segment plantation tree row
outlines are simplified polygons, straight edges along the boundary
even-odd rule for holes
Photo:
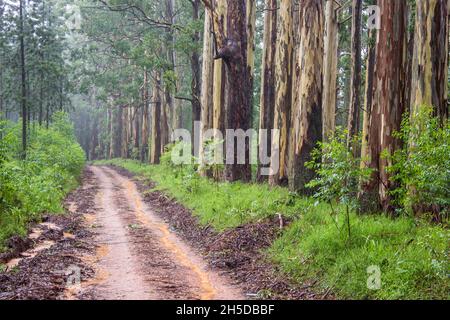
[[[346,148],[362,167],[371,169],[370,179],[361,182],[358,195],[365,211],[395,211],[392,194],[398,183],[390,178],[395,151],[406,150],[410,157],[414,153],[415,139],[406,142],[397,135],[406,113],[412,127],[422,125],[418,119],[422,109],[431,108],[443,127],[448,118],[449,4],[447,0],[394,1],[390,0],[170,0],[156,1],[118,0],[70,1],[80,9],[80,25],[71,33],[57,16],[61,14],[55,1],[18,1],[15,10],[0,0],[0,60],[0,115],[10,117],[22,116],[25,134],[28,121],[36,120],[40,124],[48,123],[49,116],[54,110],[77,106],[72,113],[79,140],[90,159],[123,157],[157,164],[170,141],[173,130],[183,127],[191,131],[192,155],[200,159],[199,174],[220,180],[268,182],[271,186],[284,185],[299,193],[312,193],[308,185],[317,175],[309,164],[318,143],[332,141],[338,127],[346,128]],[[209,129],[218,129],[224,136],[215,136],[215,144],[227,138],[225,129],[241,129],[245,131],[252,128],[259,129],[259,160],[256,171],[252,171],[249,140],[244,143],[244,163],[239,163],[236,151],[233,162],[211,168],[205,164],[207,140],[201,135]],[[280,134],[264,136],[262,129],[278,129]],[[201,122],[200,133],[194,134],[195,124]],[[270,167],[273,173],[270,177],[262,173]],[[65,56],[66,47],[70,47],[70,56]],[[414,195],[414,187],[410,186],[407,191]],[[270,163],[261,162],[267,156]],[[362,136],[361,142],[353,137]]]
[[[366,211],[394,211],[390,191],[396,187],[388,171],[392,161],[385,153],[393,154],[405,145],[394,133],[400,130],[404,113],[409,112],[413,124],[416,111],[430,105],[443,123],[448,117],[448,1],[424,1],[354,0],[350,2],[340,1],[303,0],[296,2],[288,0],[225,0],[177,1],[169,0],[163,2],[97,1],[95,15],[85,16],[83,32],[94,45],[87,50],[96,58],[93,62],[95,86],[102,93],[93,95],[100,107],[98,123],[91,123],[92,128],[103,127],[96,133],[108,136],[103,142],[92,135],[92,129],[88,129],[90,157],[130,157],[158,164],[173,129],[184,127],[194,131],[194,121],[201,121],[201,133],[212,128],[224,133],[226,129],[279,129],[279,135],[264,137],[260,131],[259,141],[267,138],[268,142],[259,144],[259,157],[268,156],[278,166],[271,176],[262,175],[261,170],[272,165],[259,163],[256,175],[258,182],[267,181],[272,185],[288,185],[293,190],[305,193],[312,192],[307,186],[316,173],[307,165],[318,142],[330,140],[338,126],[347,128],[347,145],[354,158],[361,158],[361,166],[373,169],[371,179],[361,185],[360,197]],[[200,165],[200,174],[230,181],[251,181],[250,142],[245,143],[245,164],[228,164],[214,171]],[[201,134],[192,134],[192,154],[204,159],[205,143]],[[362,144],[352,137],[362,134]]]

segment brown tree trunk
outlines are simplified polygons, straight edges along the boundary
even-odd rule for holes
[[[273,128],[280,130],[279,137],[275,136],[272,142],[272,151],[271,168],[272,174],[269,178],[270,185],[287,184],[288,174],[287,170],[288,164],[288,143],[291,124],[292,85],[294,68],[293,64],[294,60],[294,23],[293,19],[294,9],[294,5],[292,1],[288,0],[282,0],[280,4],[279,15],[279,28],[277,38],[275,64],[275,98],[274,119]]]
[[[360,97],[361,83],[361,29],[362,7],[362,0],[353,0],[352,5],[352,11],[351,52],[351,71],[350,94],[350,99],[348,123],[347,129],[348,131],[348,142],[349,146],[352,150],[354,155],[357,155],[359,146],[355,145],[350,145],[352,138],[359,133],[360,123],[360,115],[361,101]]]
[[[94,119],[92,123],[91,136],[90,147],[90,151],[88,155],[88,159],[90,160],[94,160],[98,159],[97,149],[98,145],[98,119],[98,115],[93,115]]]
[[[214,18],[215,32],[215,36],[218,49],[216,59],[222,59],[226,66],[225,97],[226,123],[229,129],[235,130],[239,129],[245,132],[250,128],[251,120],[252,82],[252,74],[253,68],[252,64],[253,58],[249,56],[253,44],[248,41],[252,39],[253,23],[249,23],[252,19],[247,17],[253,16],[254,4],[254,0],[230,0],[227,2],[226,17],[226,33],[223,21],[224,16],[222,10],[217,10],[215,4],[207,0],[203,1]],[[250,154],[250,145],[247,138],[242,151],[237,149],[237,139],[234,139],[234,155],[233,159],[228,159],[228,163],[226,166],[226,179],[229,181],[241,180],[250,181],[251,177]],[[237,151],[244,154],[244,164],[238,164],[238,160]]]
[[[205,15],[203,45],[202,77],[201,96],[201,120],[200,149],[199,153],[200,161],[200,167],[199,171],[201,175],[207,176],[208,174],[207,170],[204,170],[205,164],[205,142],[202,135],[209,129],[213,128],[213,121],[212,117],[213,111],[213,69],[214,65],[213,60],[213,48],[212,25],[212,20],[209,11],[205,11]]]
[[[127,159],[128,158],[129,140],[129,124],[128,119],[129,121],[129,105],[127,105],[123,107],[122,114],[122,120],[121,118],[122,124],[122,134],[121,153],[121,158]]]
[[[29,116],[27,108],[27,87],[25,58],[24,25],[24,17],[25,5],[24,0],[20,0],[19,5],[19,30],[20,52],[20,57],[21,79],[21,97],[22,127],[22,158],[25,159],[27,152],[27,121]]]
[[[108,108],[108,119],[109,141],[109,149],[108,158],[110,159],[114,158],[114,121],[112,107],[109,103]]]
[[[260,115],[259,128],[259,157],[257,179],[260,182],[267,180],[267,175],[261,175],[261,168],[270,168],[270,163],[262,164],[261,159],[268,157],[270,160],[271,154],[271,130],[274,125],[275,84],[275,58],[277,38],[277,0],[266,0],[265,3],[263,53],[261,77]],[[266,129],[266,135],[261,134]]]
[[[226,42],[223,47],[219,49],[219,57],[224,60],[226,67],[226,95],[225,99],[226,119],[227,129],[247,131],[251,125],[252,81],[252,76],[253,66],[250,65],[252,60],[249,50],[248,17],[247,18],[249,2],[253,4],[253,1],[239,0],[228,0],[227,17],[227,33]],[[250,141],[246,140],[242,149],[238,151],[238,139],[234,138],[234,157],[229,160],[227,155],[226,176],[227,181],[234,181],[238,180],[251,181],[250,148]],[[238,164],[238,153],[244,153],[244,164]],[[232,141],[227,137],[227,143]]]
[[[3,77],[4,63],[4,59],[2,47],[0,47],[0,58],[0,120],[2,120],[6,117],[4,113],[4,107],[3,88]],[[0,21],[4,20],[3,19],[4,9],[5,11],[3,0],[0,0]],[[0,34],[4,33],[3,28],[3,22],[0,22]],[[3,46],[3,42],[1,45]],[[0,137],[1,139],[1,135],[0,133]]]
[[[142,141],[141,145],[140,158],[141,162],[143,162],[147,159],[148,155],[148,150],[149,128],[149,114],[148,87],[148,73],[146,69],[144,72],[144,80],[142,98],[143,102],[142,123]]]
[[[379,4],[381,12],[381,24],[382,28],[378,31],[376,47],[376,63],[374,73],[374,84],[372,94],[372,104],[368,136],[368,147],[369,167],[375,170],[370,182],[364,185],[362,197],[364,211],[373,212],[381,208],[391,213],[393,209],[389,192],[394,186],[390,180],[386,168],[391,164],[389,159],[382,157],[382,152],[386,151],[391,154],[401,147],[401,141],[393,136],[394,132],[400,129],[403,112],[405,111],[406,90],[406,55],[407,9],[405,1],[379,0]]]
[[[433,107],[434,115],[443,120],[448,119],[449,113],[447,90],[448,86],[448,60],[449,54],[448,47],[449,43],[448,4],[448,0],[417,0],[416,21],[415,57],[417,58],[417,66],[413,78],[412,96],[411,100],[412,106],[411,113],[412,117],[424,106]]]
[[[171,114],[172,125],[168,127],[172,130],[180,128],[182,127],[181,108],[181,99],[173,99],[172,103],[173,107]],[[177,55],[176,50],[171,49],[169,53],[169,60],[172,64],[176,79],[175,82],[175,92],[178,92],[181,87],[181,73],[180,68],[178,65],[178,59]],[[175,0],[167,0],[166,6],[169,22],[173,25],[177,23],[176,16],[176,4]],[[172,44],[175,44],[175,38],[172,31],[170,34],[170,39],[169,39]]]
[[[367,163],[369,155],[368,147],[369,139],[369,128],[371,115],[372,101],[372,97],[374,74],[376,55],[375,45],[376,35],[376,30],[369,30],[368,39],[368,53],[366,67],[366,75],[365,92],[364,96],[365,98],[363,118],[362,138],[361,155],[361,167],[363,168],[367,167],[368,163]]]
[[[168,141],[169,143],[171,131],[175,128],[172,126],[176,123],[175,116],[175,111],[176,113],[175,106],[176,102],[170,89],[171,88],[166,87],[166,109],[168,128]],[[167,58],[170,65],[170,70],[174,72],[176,78],[177,76],[176,72],[175,59],[176,61],[174,46],[175,43],[173,30],[175,29],[173,28],[167,30],[167,42],[168,44],[166,48],[167,54]],[[167,21],[170,25],[174,25],[175,21],[175,0],[166,0],[166,17]],[[177,84],[178,79],[176,79],[174,84],[169,84],[175,86],[175,93],[178,87]],[[174,127],[178,129],[178,126]]]
[[[134,122],[133,129],[133,140],[134,144],[133,157],[135,157],[135,160],[139,159],[140,141],[140,130],[141,122],[140,124],[141,119],[140,115],[141,111],[141,107],[137,105],[134,109],[133,116],[133,124]]]
[[[213,82],[213,128],[219,132],[225,134],[225,100],[225,62],[221,59],[214,59]],[[216,55],[218,51],[223,45],[223,39],[222,34],[226,34],[227,24],[227,0],[216,0],[209,4],[208,12],[209,12],[213,19],[213,34],[214,56]],[[218,170],[214,170],[213,174],[215,179],[218,180],[222,178],[223,173]],[[214,138],[215,142],[218,142],[224,138],[216,135]],[[215,158],[216,163],[223,163],[223,159]]]
[[[293,106],[293,113],[292,126],[293,130],[290,163],[289,187],[293,190],[309,193],[305,186],[314,176],[313,172],[304,165],[311,160],[310,152],[317,146],[317,142],[321,141],[322,137],[322,98],[323,74],[324,36],[324,15],[322,1],[318,0],[300,0],[300,23],[299,27],[300,39],[300,45],[297,59],[298,59],[301,72],[299,78],[298,87],[294,89],[294,93],[298,95],[297,104]]]
[[[192,110],[192,131],[191,135],[192,139],[192,155],[197,157],[199,150],[198,148],[200,144],[199,134],[194,134],[195,122],[201,120],[201,106],[200,102],[201,92],[201,74],[200,57],[196,48],[191,55],[191,67],[192,77],[191,88]],[[193,20],[195,21],[199,20],[200,6],[200,0],[191,1],[193,9]],[[192,41],[195,43],[199,43],[200,39],[200,35],[198,32],[194,32]]]
[[[161,122],[160,126],[161,134],[161,154],[164,153],[165,150],[164,150],[167,145],[168,144],[170,139],[169,126],[168,111],[171,101],[170,93],[169,92],[166,87],[164,91],[164,99],[162,99],[161,112]]]
[[[411,2],[408,2],[408,30],[409,28],[408,37],[407,54],[408,60],[407,65],[406,84],[407,88],[406,99],[405,104],[406,108],[405,112],[410,114],[411,110],[412,87],[413,68],[413,64],[415,64],[415,72],[417,72],[417,59],[415,59],[415,4]]]
[[[324,77],[323,94],[323,140],[326,141],[330,134],[334,133],[335,129],[336,107],[337,75],[338,47],[338,40],[339,26],[337,10],[339,9],[338,4],[333,0],[326,1],[325,16],[325,28],[324,51],[324,69],[323,73]]]
[[[161,152],[161,129],[160,125],[161,119],[161,104],[162,106],[161,97],[161,71],[154,71],[154,84],[153,88],[152,109],[152,128],[151,143],[151,147],[150,164],[159,164],[160,160]]]

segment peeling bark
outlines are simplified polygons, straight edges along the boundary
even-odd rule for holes
[[[311,160],[310,152],[317,146],[317,142],[321,141],[322,137],[322,96],[323,78],[324,30],[324,15],[322,1],[318,0],[302,0],[300,3],[300,23],[299,27],[300,39],[300,45],[297,59],[301,70],[298,84],[293,93],[298,95],[296,105],[293,106],[292,119],[292,123],[293,133],[291,139],[292,144],[289,169],[290,173],[289,178],[289,185],[291,190],[300,191],[307,193],[310,191],[304,187],[314,176],[313,171],[305,167],[306,162]]]
[[[352,138],[359,133],[360,125],[360,115],[361,101],[360,97],[361,83],[361,29],[362,7],[362,0],[353,0],[352,5],[352,11],[351,48],[351,70],[350,93],[350,99],[348,123],[347,129],[348,131],[348,139],[349,148],[351,148],[354,155],[357,155],[359,146],[354,145],[350,145]]]
[[[259,137],[259,160],[263,157],[271,157],[271,147],[272,143],[271,138],[271,130],[274,124],[275,85],[275,71],[276,65],[275,58],[277,39],[277,0],[266,0],[265,4],[263,52],[261,78],[260,115],[259,128],[260,132]],[[258,163],[257,181],[261,182],[267,179],[267,176],[261,176],[261,168],[270,167],[270,163],[265,165]],[[262,130],[268,130],[267,141],[263,141],[263,135],[261,134]]]
[[[381,208],[388,212],[394,211],[389,193],[395,186],[390,180],[386,168],[391,165],[390,160],[382,156],[382,152],[386,151],[392,154],[402,146],[401,141],[393,137],[394,131],[399,131],[403,114],[406,108],[405,103],[406,99],[407,39],[407,3],[402,1],[379,0],[381,12],[381,22],[382,28],[378,31],[376,47],[376,62],[374,73],[374,84],[372,92],[372,104],[368,136],[368,155],[370,159],[368,165],[375,170],[372,177],[371,181],[363,186],[363,192],[361,196],[364,211],[375,212]]]
[[[194,148],[199,146],[200,142],[198,139],[196,142],[196,136],[194,133],[194,123],[201,120],[201,106],[200,102],[201,92],[201,74],[200,57],[196,48],[192,53],[190,61],[191,65],[192,78],[191,87],[192,121],[192,155],[198,157],[199,150]],[[192,0],[191,2],[193,10],[193,16],[192,14],[193,21],[199,20],[200,8],[200,0]],[[192,40],[194,43],[198,43],[200,40],[200,36],[199,32],[194,32]]]
[[[412,102],[411,113],[412,117],[424,106],[432,106],[434,111],[434,115],[439,117],[441,120],[448,119],[449,113],[447,90],[448,82],[448,49],[449,43],[448,4],[448,0],[417,0],[415,43],[415,55],[417,62],[413,76],[413,82],[411,104]]]
[[[279,26],[277,38],[275,62],[275,103],[273,129],[280,129],[280,135],[273,140],[271,166],[273,174],[269,178],[270,185],[286,184],[288,179],[288,144],[291,125],[290,121],[291,117],[292,91],[292,85],[294,69],[294,22],[293,18],[294,10],[294,5],[292,1],[288,0],[282,0],[280,4],[279,15]],[[278,161],[278,171],[274,166],[274,161]],[[273,158],[278,154],[279,159]],[[280,152],[275,152],[277,148]]]
[[[208,10],[205,14],[203,45],[202,78],[201,101],[201,122],[202,124],[200,138],[200,149],[199,156],[201,164],[199,170],[201,175],[207,176],[208,172],[204,169],[205,159],[205,155],[203,135],[207,130],[213,127],[212,115],[213,113],[213,68],[214,64],[213,59],[213,48],[212,25],[211,16]]]
[[[365,91],[364,98],[365,96],[363,119],[362,137],[361,156],[361,167],[364,168],[368,165],[367,162],[369,155],[368,145],[369,141],[369,129],[371,113],[372,103],[372,98],[373,84],[376,54],[375,46],[376,32],[375,30],[369,30],[368,41],[368,54],[366,66],[366,76]]]
[[[248,55],[253,55],[253,51],[249,52],[250,48],[254,45],[249,43],[253,38],[251,34],[249,25],[255,26],[253,22],[248,23],[251,16],[246,16],[255,9],[246,9],[250,6],[254,6],[254,0],[229,0],[227,11],[227,35],[226,40],[223,44],[223,47],[219,48],[219,56],[224,60],[226,67],[226,95],[225,99],[226,119],[227,129],[247,131],[251,125],[251,105],[253,92],[252,83],[253,76],[252,74],[253,68],[252,64],[253,58]],[[234,139],[235,143],[233,164],[226,164],[225,171],[225,176],[227,181],[234,181],[238,180],[251,181],[250,148],[250,141],[246,140],[243,150],[237,150],[237,139]],[[238,152],[245,153],[245,164],[238,164]]]
[[[337,11],[339,7],[337,3],[333,0],[329,0],[326,2],[325,15],[325,28],[324,51],[324,68],[323,105],[323,140],[326,141],[330,134],[334,133],[335,129],[336,107],[337,77],[338,47],[339,31],[338,16]]]

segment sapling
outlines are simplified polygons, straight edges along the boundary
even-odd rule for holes
[[[312,160],[306,165],[311,169],[315,171],[316,177],[306,186],[316,191],[314,197],[320,201],[324,201],[330,205],[332,218],[336,225],[339,231],[341,231],[334,217],[338,215],[339,211],[339,205],[336,209],[332,204],[335,203],[343,205],[345,209],[345,225],[349,241],[351,237],[350,211],[358,211],[359,203],[357,198],[360,183],[368,180],[372,172],[371,168],[360,168],[361,159],[355,156],[352,151],[348,149],[346,130],[338,128],[333,136],[326,142],[319,143],[318,147],[312,152]],[[349,145],[358,145],[360,140],[360,136],[355,136]]]

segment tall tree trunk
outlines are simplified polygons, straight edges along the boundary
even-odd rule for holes
[[[133,125],[134,133],[134,138],[133,136],[134,142],[134,156],[138,159],[139,152],[140,148],[140,139],[141,141],[140,134],[140,130],[141,122],[140,124],[141,118],[140,116],[141,112],[141,108],[137,105],[134,109],[134,127]]]
[[[270,184],[275,185],[282,183],[287,183],[288,175],[287,169],[288,165],[288,142],[291,125],[290,121],[291,117],[292,89],[292,85],[294,68],[293,64],[294,60],[294,23],[293,19],[294,9],[294,3],[290,0],[282,0],[280,5],[279,22],[279,27],[276,45],[275,68],[275,102],[273,128],[280,131],[279,137],[275,136],[272,142],[271,167],[272,174],[269,178]]]
[[[94,117],[92,124],[91,133],[90,150],[88,154],[89,161],[90,160],[96,160],[98,155],[97,156],[98,138],[98,115],[94,115],[93,117]]]
[[[114,147],[114,157],[116,158],[121,157],[122,151],[122,141],[123,141],[122,137],[124,129],[123,126],[123,106],[119,105],[120,106],[115,106],[113,112],[113,118],[115,118],[115,124],[116,122],[114,140],[115,140]]]
[[[253,16],[254,4],[254,0],[230,0],[227,2],[226,19],[226,33],[224,29],[223,16],[222,10],[216,10],[215,3],[214,4],[207,0],[203,1],[214,17],[215,35],[218,51],[217,49],[216,59],[222,59],[226,65],[225,100],[226,119],[227,129],[247,131],[250,127],[251,121],[252,85],[253,57],[248,56],[253,54],[253,43],[248,42],[252,40],[254,32],[253,28],[254,24],[251,17]],[[242,180],[247,181],[251,181],[250,150],[250,142],[246,138],[243,146],[243,150],[237,150],[237,137],[228,139],[230,143],[234,141],[234,157],[227,160],[225,174],[228,181]],[[242,163],[238,163],[238,152],[243,156]]]
[[[372,94],[372,104],[368,136],[368,145],[369,167],[375,170],[370,182],[364,185],[362,197],[364,211],[376,212],[380,207],[389,212],[393,211],[389,192],[394,186],[390,180],[386,168],[391,164],[389,159],[382,157],[382,152],[386,151],[391,154],[401,147],[401,141],[393,136],[394,132],[400,129],[403,112],[405,111],[406,90],[406,69],[407,63],[406,59],[407,7],[406,1],[378,0],[381,12],[381,24],[382,28],[378,31],[376,47],[376,62],[374,74],[374,84]],[[374,203],[379,205],[374,208]]]
[[[249,76],[250,88],[250,127],[252,122],[254,99],[253,88],[254,90],[254,80],[255,58],[255,44],[256,22],[256,0],[246,0],[246,20],[247,44],[247,67]]]
[[[43,77],[41,72],[40,78],[40,82],[39,87],[40,85],[39,91],[40,89],[39,98],[39,109],[38,120],[39,126],[42,126],[43,118],[43,108],[44,92]]]
[[[369,139],[369,130],[372,106],[372,99],[373,85],[376,54],[375,39],[376,41],[376,30],[372,29],[368,31],[368,51],[366,67],[366,76],[365,89],[364,98],[365,96],[363,119],[362,139],[361,154],[361,167],[363,168],[367,167],[369,158],[369,151],[368,147]]]
[[[3,71],[4,65],[3,56],[3,52],[0,51],[0,120],[2,120],[6,118],[4,113],[5,113],[4,107],[3,88]],[[0,33],[3,32],[0,28]],[[2,49],[0,46],[0,50],[2,50]],[[0,17],[1,19],[1,15]]]
[[[259,130],[259,160],[260,160],[266,157],[271,157],[271,148],[272,144],[271,137],[271,130],[274,125],[275,84],[275,58],[277,39],[277,0],[265,0],[264,28],[263,47],[263,55],[261,77],[260,113]],[[270,167],[270,163],[264,164],[258,162],[257,180],[261,182],[267,179],[267,175],[261,175],[261,169]],[[262,134],[264,129],[266,132],[265,136]]]
[[[225,133],[225,85],[226,81],[225,74],[225,62],[221,59],[214,59],[213,82],[213,128],[224,135]],[[215,3],[214,12],[209,11],[212,16],[216,15],[216,17],[213,21],[213,39],[215,52],[214,55],[216,55],[219,49],[223,46],[221,34],[225,34],[227,29],[227,0],[216,0]],[[222,179],[222,172],[214,171],[215,179]],[[215,136],[214,139],[217,142],[224,137]],[[224,160],[216,158],[216,162],[220,163]]]
[[[408,36],[407,55],[408,59],[407,66],[406,83],[407,89],[405,105],[406,107],[405,113],[410,114],[411,112],[411,104],[412,92],[413,64],[415,64],[414,69],[417,73],[417,59],[415,59],[415,4],[411,2],[408,2]]]
[[[175,43],[175,37],[173,33],[173,27],[169,36],[169,40],[172,46],[171,50],[169,50],[169,60],[173,67],[173,69],[176,78],[175,83],[175,92],[178,92],[181,87],[181,69],[178,65],[178,59],[176,51],[173,47]],[[172,99],[172,105],[171,118],[172,122],[168,129],[172,129],[171,130],[180,128],[182,127],[181,108],[181,99]],[[176,16],[176,7],[175,9],[176,4],[175,0],[167,0],[166,4],[167,14],[169,19],[169,23],[173,25],[177,23]]]
[[[3,80],[4,60],[4,56],[3,47],[4,43],[2,38],[0,38],[0,91],[0,120],[6,118],[5,114],[4,113],[4,106],[3,87]],[[3,21],[4,10],[4,5],[3,0],[0,0],[0,30],[0,34],[3,34],[3,24],[1,21]],[[1,139],[1,134],[0,137]]]
[[[160,160],[161,152],[161,130],[160,126],[161,114],[161,75],[160,71],[154,71],[154,81],[153,92],[152,105],[153,103],[152,112],[152,126],[151,145],[151,149],[150,164],[159,164]]]
[[[353,0],[352,5],[352,18],[351,41],[351,71],[350,94],[350,99],[348,123],[347,130],[348,128],[348,143],[354,155],[357,155],[359,146],[355,145],[350,145],[353,137],[359,133],[360,123],[361,93],[360,95],[361,87],[361,29],[362,7],[362,0]]]
[[[160,127],[161,131],[161,153],[164,153],[165,148],[169,142],[170,139],[169,126],[168,112],[169,106],[171,102],[170,92],[165,87],[164,94],[164,98],[162,99],[161,112],[161,123]]]
[[[205,165],[205,143],[203,136],[205,132],[213,127],[212,119],[213,109],[213,49],[212,26],[211,14],[206,10],[205,15],[203,45],[202,77],[201,96],[201,122],[200,147],[199,155],[200,161],[200,174],[205,176],[209,173],[204,169]]]
[[[142,139],[140,157],[141,162],[143,162],[147,159],[148,155],[148,150],[149,128],[149,121],[148,114],[149,110],[148,91],[148,74],[147,70],[144,70],[144,82],[142,92],[143,107],[142,118]]]
[[[25,6],[24,0],[20,0],[19,5],[19,30],[20,52],[21,80],[21,97],[22,119],[22,158],[25,160],[27,151],[27,121],[28,117],[27,110],[27,89],[26,76],[25,53],[24,26],[24,10],[25,12],[24,4]]]
[[[200,57],[196,48],[191,55],[191,67],[192,77],[191,88],[192,110],[192,151],[192,155],[198,156],[200,142],[199,135],[194,133],[195,126],[195,122],[200,121],[201,119],[201,106],[200,102],[201,92],[201,74]],[[193,9],[193,21],[199,20],[200,6],[200,0],[191,1]],[[199,32],[194,32],[192,41],[195,43],[199,43],[200,39],[200,35]]]
[[[291,149],[292,153],[290,159],[290,174],[289,185],[292,190],[307,192],[306,185],[314,176],[313,171],[305,167],[306,162],[311,160],[310,152],[316,147],[318,142],[322,140],[322,97],[323,75],[324,36],[324,15],[322,1],[318,0],[301,0],[300,5],[300,16],[301,16],[299,28],[300,38],[300,46],[298,56],[301,71],[298,86],[294,91],[298,96],[298,100],[296,105],[294,105],[292,124],[293,132],[292,140],[293,145]]]
[[[252,90],[252,75],[253,67],[251,64],[252,58],[250,56],[254,52],[249,52],[249,48],[253,45],[249,43],[249,30],[248,7],[253,5],[253,1],[241,0],[228,0],[227,21],[227,31],[226,42],[223,47],[219,49],[219,56],[225,61],[226,67],[226,96],[225,100],[226,118],[227,129],[247,131],[251,125],[251,106],[253,93]],[[233,158],[230,160],[227,153],[226,177],[227,181],[234,181],[238,180],[251,181],[250,148],[250,142],[246,139],[243,145],[243,149],[238,149],[238,138],[230,139],[227,134],[227,143],[234,142]],[[242,165],[238,160],[238,153],[243,154],[244,160]]]
[[[326,141],[330,134],[334,133],[335,129],[336,113],[336,102],[337,80],[338,45],[339,24],[337,11],[339,8],[337,3],[333,0],[326,1],[325,14],[325,27],[324,50],[324,69],[323,73],[324,77],[323,94],[323,140]]]
[[[122,107],[122,119],[121,117],[122,125],[122,133],[121,140],[122,138],[121,148],[121,152],[120,154],[121,158],[127,159],[128,158],[128,154],[129,140],[128,141],[129,133],[129,128],[128,121],[129,115],[128,117],[129,109],[129,105],[125,105],[127,106]]]
[[[168,143],[170,139],[170,133],[172,132],[173,128],[175,114],[174,105],[174,100],[173,95],[169,87],[166,85],[165,93],[166,97],[166,111],[168,127]],[[167,29],[167,43],[166,52],[171,71],[173,71],[175,75],[176,69],[175,70],[174,33],[174,28]],[[173,0],[166,0],[166,17],[167,21],[170,25],[174,25],[175,21],[174,17],[175,15],[174,11],[175,1]],[[176,81],[175,83],[175,89],[177,88]]]
[[[109,123],[108,121],[109,131],[109,159],[115,158],[114,157],[114,119],[112,107],[111,105],[108,105],[108,115]]]
[[[441,120],[448,119],[449,113],[447,90],[448,84],[448,61],[449,53],[448,49],[449,29],[448,17],[449,11],[447,0],[417,0],[416,23],[415,55],[417,59],[417,69],[414,76],[411,99],[412,107],[411,113],[412,117],[424,106],[433,107],[434,115],[439,117]]]

